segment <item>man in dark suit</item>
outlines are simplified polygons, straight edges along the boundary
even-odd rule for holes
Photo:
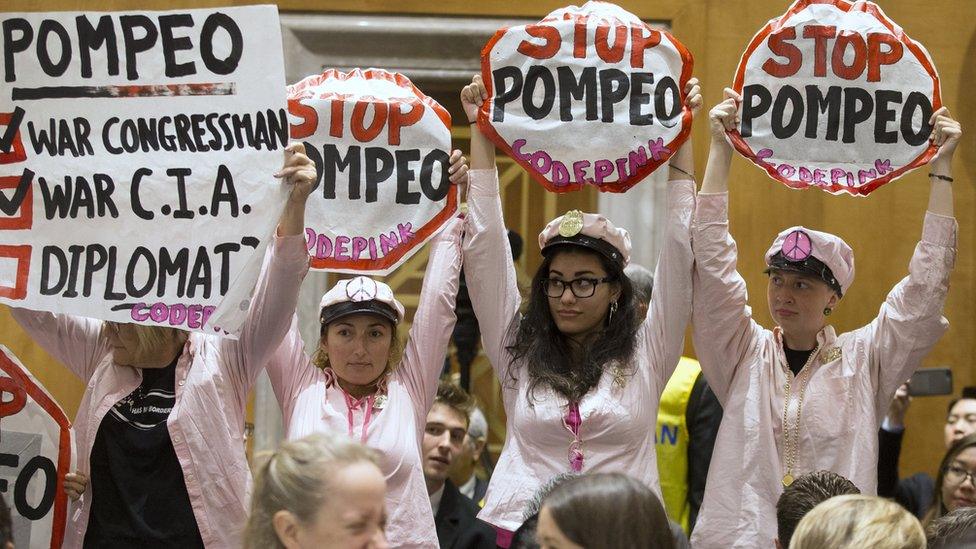
[[[495,549],[496,533],[490,525],[477,519],[478,506],[462,495],[448,478],[451,465],[460,452],[468,427],[470,411],[473,405],[473,399],[458,386],[447,382],[441,382],[433,405],[428,415],[422,445],[423,469],[435,519],[436,531],[441,548],[459,549],[476,548]]]

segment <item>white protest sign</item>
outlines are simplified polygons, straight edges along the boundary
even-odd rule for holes
[[[931,113],[941,107],[939,78],[926,50],[886,17],[877,5],[864,1],[828,0],[797,0],[782,17],[772,20],[755,36],[742,57],[735,76],[734,89],[742,94],[740,127],[728,135],[737,150],[776,179],[793,188],[817,187],[833,194],[866,195],[882,185],[929,161],[937,151],[929,142]]]
[[[306,237],[312,268],[340,272],[386,275],[404,262],[438,231],[457,211],[457,190],[449,181],[451,117],[443,107],[420,91],[403,75],[378,69],[356,70],[346,73],[330,69],[319,75],[312,75],[288,87],[291,138],[304,141],[308,155],[316,164],[318,175],[317,187],[308,200],[306,212]]]
[[[242,323],[267,244],[288,194],[272,176],[281,167],[288,131],[280,32],[275,6],[154,12],[0,13],[0,47],[3,53],[3,86],[0,95],[0,301],[20,307],[186,329],[236,331]]]
[[[72,435],[68,419],[57,403],[7,348],[0,344],[0,491],[10,507],[15,545],[35,549],[60,549],[64,537],[67,518],[67,497],[63,489],[64,477],[71,467],[72,451]]]
[[[690,133],[692,114],[683,104],[683,89],[693,70],[692,54],[669,33],[652,28],[637,17],[612,3],[589,1],[581,7],[571,6],[554,11],[539,23],[500,29],[482,50],[482,74],[489,96],[477,118],[481,130],[548,190],[555,192],[574,191],[591,184],[601,191],[624,192],[668,160]]]

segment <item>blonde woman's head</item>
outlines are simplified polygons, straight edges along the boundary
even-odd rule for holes
[[[313,434],[301,439],[283,443],[278,450],[266,457],[256,472],[250,515],[245,534],[245,549],[302,549],[327,546],[339,549],[348,547],[382,549],[388,547],[385,537],[385,480],[379,468],[379,457],[376,452],[348,439],[322,434]]]
[[[120,323],[105,321],[103,325],[103,333],[112,349],[114,361],[119,365],[140,368],[160,368],[168,366],[178,355],[188,336],[187,332],[170,327],[141,325],[132,323]]]
[[[924,549],[926,545],[925,536],[919,521],[895,502],[881,498],[859,495],[846,495],[832,498],[818,505],[801,520],[792,537],[789,549],[859,549],[863,548],[882,549]]]

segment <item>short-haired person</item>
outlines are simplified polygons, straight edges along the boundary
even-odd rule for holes
[[[663,501],[669,518],[679,525],[688,536],[693,530],[704,495],[708,470],[716,437],[722,420],[722,407],[702,376],[699,361],[683,356],[668,381],[660,400],[656,429],[656,451]],[[625,274],[631,279],[642,318],[649,307],[653,292],[653,273],[642,265],[631,263],[625,269]]]
[[[671,528],[662,504],[656,495],[643,483],[623,473],[592,473],[569,479],[559,484],[544,500],[538,516],[536,538],[542,549],[581,549],[585,548],[616,549],[671,549],[675,546]]]
[[[437,537],[422,468],[420,450],[427,414],[433,402],[455,320],[454,308],[461,268],[460,238],[464,224],[460,216],[450,220],[429,242],[429,257],[416,310],[406,344],[401,344],[396,328],[404,319],[405,309],[388,284],[363,276],[338,281],[319,301],[319,343],[309,357],[296,323],[265,366],[281,410],[286,437],[293,440],[315,432],[341,433],[381,452],[381,468],[387,480],[388,538],[392,547],[437,547]],[[453,151],[449,170],[451,184],[463,183],[467,167],[460,151]]]
[[[387,513],[385,507],[385,479],[379,468],[381,459],[377,452],[343,436],[317,433],[296,440],[285,441],[256,468],[250,515],[246,526],[244,549],[312,549],[324,547],[335,549],[384,549],[388,547],[384,532]]]
[[[976,432],[957,440],[946,453],[940,465],[935,482],[935,491],[933,503],[923,521],[926,526],[936,519],[961,508],[976,507]]]
[[[482,460],[487,447],[488,427],[487,419],[480,407],[475,404],[471,410],[469,424],[461,450],[454,462],[450,474],[451,480],[463,495],[480,506],[483,504],[483,499],[488,487],[489,481],[480,477],[477,473],[477,466]],[[490,470],[485,472],[490,475]]]
[[[461,452],[468,427],[470,412],[474,404],[473,399],[462,388],[448,381],[441,381],[433,405],[428,413],[421,448],[423,463],[423,470],[434,518],[438,541],[441,548],[460,549],[472,548],[495,549],[495,532],[488,524],[476,519],[480,508],[474,502],[463,496],[449,478],[449,472],[453,462]]]
[[[239,534],[246,520],[251,477],[243,442],[247,396],[259,373],[288,330],[309,261],[304,236],[305,203],[316,182],[316,170],[300,142],[287,146],[283,167],[277,174],[291,189],[272,242],[267,268],[254,291],[238,340],[166,327],[102,321],[71,315],[11,309],[12,316],[37,343],[87,385],[73,424],[77,449],[77,464],[66,492],[88,488],[85,496],[69,504],[64,547],[112,547],[165,546],[231,548],[240,547]]]
[[[860,495],[845,495],[832,498],[818,505],[803,517],[795,531],[788,549],[926,549],[925,534],[919,521],[898,504],[880,497]]]
[[[894,499],[917,517],[923,518],[930,508],[934,493],[934,480],[927,473],[921,472],[905,478],[899,478],[899,461],[905,429],[904,419],[911,401],[907,382],[897,390],[879,432],[878,495]],[[947,451],[952,444],[965,436],[976,432],[976,387],[964,387],[959,398],[954,399],[949,403],[944,428],[944,446]]]
[[[728,228],[728,180],[732,151],[725,132],[736,128],[740,95],[726,88],[724,100],[709,112],[712,143],[692,226],[695,273],[692,320],[695,348],[707,381],[723,405],[724,416],[715,447],[704,502],[691,540],[694,547],[712,548],[772,546],[776,535],[775,504],[783,488],[804,472],[829,469],[851,480],[866,494],[876,493],[878,458],[878,429],[896,388],[909,378],[949,326],[942,313],[956,252],[957,223],[953,216],[951,160],[962,132],[944,107],[932,114],[930,141],[939,151],[930,166],[930,194],[920,238],[908,267],[908,274],[891,291],[874,319],[859,329],[840,334],[827,322],[854,280],[854,259],[852,249],[837,235],[794,226],[779,233],[765,255],[768,308],[776,327],[767,330],[752,318],[744,279],[737,271],[737,250]]]
[[[506,440],[489,486],[481,518],[496,527],[499,547],[508,547],[512,534],[522,522],[522,510],[539,486],[554,475],[568,471],[587,472],[628,471],[656,493],[660,492],[653,432],[661,392],[680,358],[690,304],[692,260],[688,226],[694,205],[692,146],[689,139],[671,158],[668,188],[669,211],[665,240],[656,275],[660,298],[654,299],[645,321],[639,318],[631,283],[623,271],[630,257],[630,236],[603,216],[573,211],[550,222],[538,236],[543,260],[534,277],[525,313],[520,312],[521,299],[504,225],[493,144],[474,126],[471,138],[471,169],[464,247],[464,268],[470,296],[481,327],[483,346],[501,386],[507,419]],[[472,124],[489,95],[479,75],[461,93],[462,106]],[[702,101],[697,80],[689,80],[682,100],[695,111]]]
[[[777,536],[775,543],[777,549],[788,549],[795,529],[802,518],[817,505],[833,497],[844,495],[855,495],[860,494],[860,490],[849,480],[829,471],[814,471],[800,476],[789,486],[784,489],[776,504]]]
[[[971,549],[976,546],[976,507],[964,507],[935,519],[928,524],[925,529],[928,546],[928,549]]]

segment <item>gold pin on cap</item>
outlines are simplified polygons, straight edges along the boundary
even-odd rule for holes
[[[583,215],[581,211],[577,210],[571,210],[564,215],[559,226],[559,235],[566,238],[574,236],[580,233],[583,227]]]

